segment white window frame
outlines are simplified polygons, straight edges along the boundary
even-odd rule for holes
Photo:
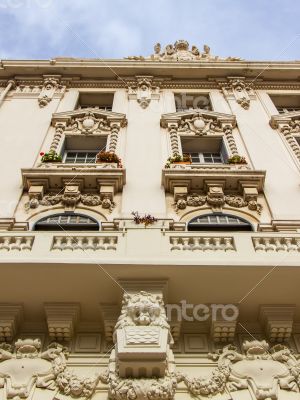
[[[192,164],[224,164],[224,160],[223,156],[221,152],[216,153],[214,152],[194,152],[190,153],[184,153],[186,154],[190,154],[192,158],[192,154],[198,154],[199,160],[199,162],[193,162],[192,160]],[[218,154],[221,160],[220,162],[213,162],[215,161],[209,162],[205,161],[204,156],[204,154],[210,154],[212,159],[213,159],[212,155],[214,154]]]
[[[96,155],[102,150],[65,150],[63,157],[63,163],[68,164],[92,164],[96,163]],[[88,153],[95,153],[95,161],[93,163],[89,162],[77,163],[76,161],[72,163],[66,162],[67,157],[68,153]],[[87,159],[87,156],[86,157]]]

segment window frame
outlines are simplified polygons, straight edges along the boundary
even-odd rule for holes
[[[218,213],[209,213],[194,217],[189,221],[187,225],[188,231],[199,231],[197,232],[206,231],[213,231],[211,232],[218,231],[228,232],[235,231],[253,231],[253,225],[247,220],[241,217],[234,215],[226,213],[222,213],[216,212]],[[219,222],[214,223],[209,221],[206,223],[198,223],[193,221],[201,219],[207,217],[215,217],[218,219],[221,217],[227,219],[231,218],[241,222],[239,223],[231,223],[227,222],[225,223]]]
[[[61,161],[65,164],[85,164],[83,165],[89,164],[95,164],[96,162],[96,156],[99,152],[103,150],[104,149],[98,150],[81,150],[83,149],[75,150],[68,150],[66,149],[63,154],[63,161]],[[87,162],[77,163],[76,161],[72,162],[66,162],[66,161],[68,154],[69,153],[77,153],[75,154],[82,153],[87,153],[85,154],[91,153],[95,153],[95,160],[93,163],[91,162]],[[87,159],[87,156],[86,157]]]
[[[33,229],[35,231],[100,231],[101,223],[94,218],[80,213],[66,213],[58,213],[52,214],[42,218],[35,222]],[[46,222],[46,220],[56,217],[63,217],[72,218],[70,217],[85,218],[91,221],[91,223],[79,223],[81,222],[75,223],[59,223],[53,224],[55,223]],[[37,227],[42,227],[45,229],[37,229]],[[87,227],[91,229],[82,229]],[[53,229],[54,226],[57,229]]]

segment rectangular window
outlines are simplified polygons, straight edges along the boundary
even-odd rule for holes
[[[113,101],[114,97],[114,93],[106,93],[102,92],[94,93],[86,93],[82,92],[84,93],[80,93],[76,109],[96,108],[95,109],[106,111],[112,111]]]
[[[188,153],[191,155],[192,163],[213,163],[211,164],[220,163],[224,163],[223,158],[221,153],[214,153],[206,152],[204,153]]]
[[[98,152],[99,151],[67,151],[65,154],[64,161],[65,163],[84,164],[91,164],[96,162],[96,156]]]
[[[300,95],[289,95],[285,94],[287,95],[270,95],[270,97],[278,111],[278,113],[283,114],[289,112],[295,112],[300,111]]]
[[[226,149],[225,144],[222,137],[201,137],[181,136],[182,153],[187,154],[191,154],[192,164],[219,164],[226,163],[228,157]]]
[[[176,112],[183,111],[185,111],[197,109],[207,110],[211,111],[212,107],[209,95],[204,93],[174,93],[176,108]]]

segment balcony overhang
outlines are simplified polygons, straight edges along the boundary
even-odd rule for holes
[[[236,165],[223,165],[219,166],[203,165],[180,165],[173,164],[171,168],[163,169],[162,174],[162,184],[167,192],[174,193],[174,187],[186,187],[190,193],[190,191],[206,190],[208,185],[214,184],[223,186],[223,190],[234,191],[241,191],[244,185],[255,187],[260,193],[263,189],[266,172],[258,170],[253,170],[246,166]]]
[[[94,190],[104,185],[113,186],[115,193],[122,191],[123,186],[126,181],[126,172],[124,168],[118,168],[117,164],[108,163],[88,165],[85,166],[77,164],[63,164],[47,163],[38,168],[22,169],[23,189],[27,190],[34,185],[43,186],[45,191],[53,190],[65,187],[68,184],[79,185],[80,190]]]

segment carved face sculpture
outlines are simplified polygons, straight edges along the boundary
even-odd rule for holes
[[[175,45],[175,49],[181,51],[188,51],[189,45],[189,43],[187,41],[183,40],[180,40],[176,41]]]
[[[132,298],[132,301],[129,301],[128,306],[128,315],[136,325],[145,326],[150,325],[154,321],[160,317],[161,311],[160,305],[156,302],[152,301],[151,297],[145,295],[145,296],[141,297],[138,299]]]

